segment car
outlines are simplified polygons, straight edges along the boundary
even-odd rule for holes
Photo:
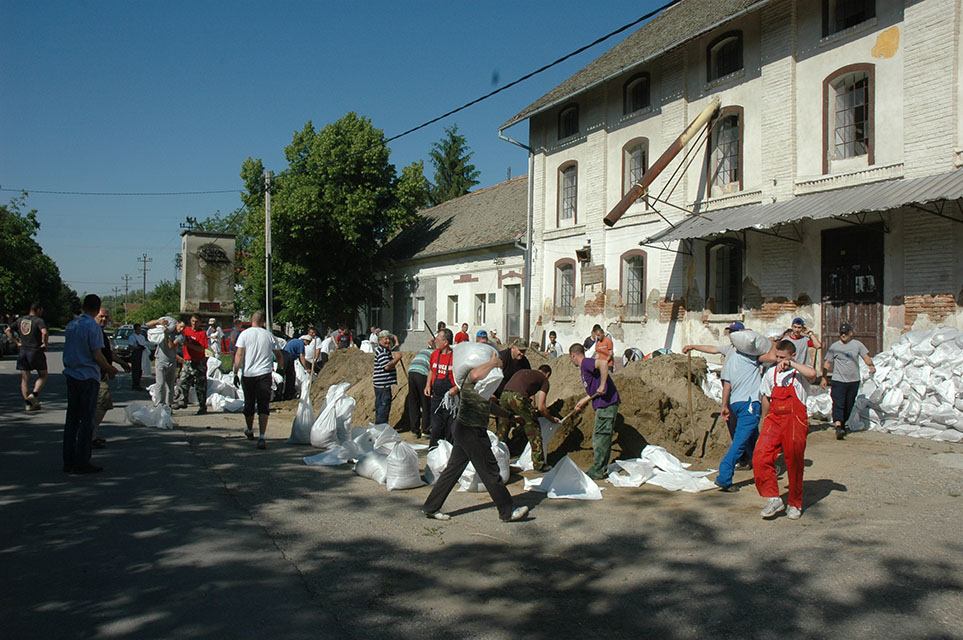
[[[5,323],[0,323],[0,358],[4,355],[10,355],[18,353],[18,349],[16,343],[7,336],[6,331],[9,325]]]
[[[127,360],[130,356],[129,336],[133,333],[133,325],[126,324],[117,328],[110,337],[111,347],[115,355]],[[151,358],[153,358],[157,345],[148,342]]]

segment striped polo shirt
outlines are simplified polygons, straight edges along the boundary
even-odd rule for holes
[[[378,344],[375,348],[374,353],[374,368],[373,383],[375,388],[383,388],[390,387],[397,384],[397,372],[395,368],[387,370],[384,367],[388,365],[392,359],[391,351],[382,345]]]

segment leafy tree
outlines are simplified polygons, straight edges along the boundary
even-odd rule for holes
[[[301,324],[320,321],[332,324],[352,320],[358,307],[382,302],[382,284],[376,277],[386,266],[385,259],[378,249],[399,229],[417,220],[416,211],[427,203],[428,189],[421,162],[405,167],[399,177],[389,160],[390,150],[385,146],[383,132],[375,128],[368,119],[351,112],[318,132],[309,121],[284,150],[289,167],[272,180],[272,207],[273,281],[276,319]],[[244,261],[242,306],[249,310],[264,306],[264,186],[262,161],[249,158],[243,163],[241,173],[247,192],[242,196],[247,212],[244,231],[250,239],[248,255]]]
[[[132,323],[143,323],[167,314],[177,317],[180,306],[180,287],[177,283],[167,280],[161,280],[148,295],[146,301],[129,311],[125,322]]]
[[[433,143],[429,156],[435,169],[434,185],[431,189],[431,203],[435,205],[466,194],[479,182],[480,173],[470,161],[473,153],[469,151],[465,137],[457,133],[457,125],[445,129],[445,135],[440,141]]]

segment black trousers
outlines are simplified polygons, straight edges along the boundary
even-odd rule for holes
[[[853,410],[860,385],[860,381],[850,382],[840,382],[832,380],[830,384],[830,390],[833,403],[832,417],[834,422],[838,422],[845,426]]]
[[[142,357],[144,350],[143,348],[135,348],[131,350],[131,357],[130,362],[131,370],[132,388],[136,389],[140,386],[143,373],[142,368]]]
[[[507,520],[513,511],[513,500],[500,476],[499,468],[491,448],[491,444],[486,429],[466,426],[456,421],[453,429],[454,441],[452,452],[445,470],[441,474],[432,489],[423,507],[423,512],[432,513],[440,511],[445,501],[469,463],[471,462],[496,506],[501,520]]]
[[[440,395],[432,395],[430,399],[430,438],[429,447],[432,448],[441,440],[447,440],[453,443],[453,431],[455,420],[453,416],[447,410],[439,408],[445,394]]]
[[[412,433],[417,435],[430,433],[431,404],[431,398],[423,393],[427,382],[427,376],[422,374],[408,371],[408,385],[407,408],[409,425]]]
[[[295,367],[295,359],[296,357],[287,352],[283,352],[284,365],[283,372],[284,380],[283,399],[288,400],[298,396],[299,392],[296,376]]]

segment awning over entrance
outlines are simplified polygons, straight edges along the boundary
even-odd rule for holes
[[[805,219],[819,219],[856,214],[869,214],[913,204],[919,210],[963,223],[963,208],[958,201],[944,207],[942,201],[956,201],[963,197],[963,168],[951,172],[922,178],[902,179],[842,188],[829,191],[795,197],[785,201],[728,208],[690,216],[678,223],[642,241],[642,245],[665,245],[673,241],[704,237],[731,231],[750,229],[795,240],[800,239],[791,226],[794,222]]]

